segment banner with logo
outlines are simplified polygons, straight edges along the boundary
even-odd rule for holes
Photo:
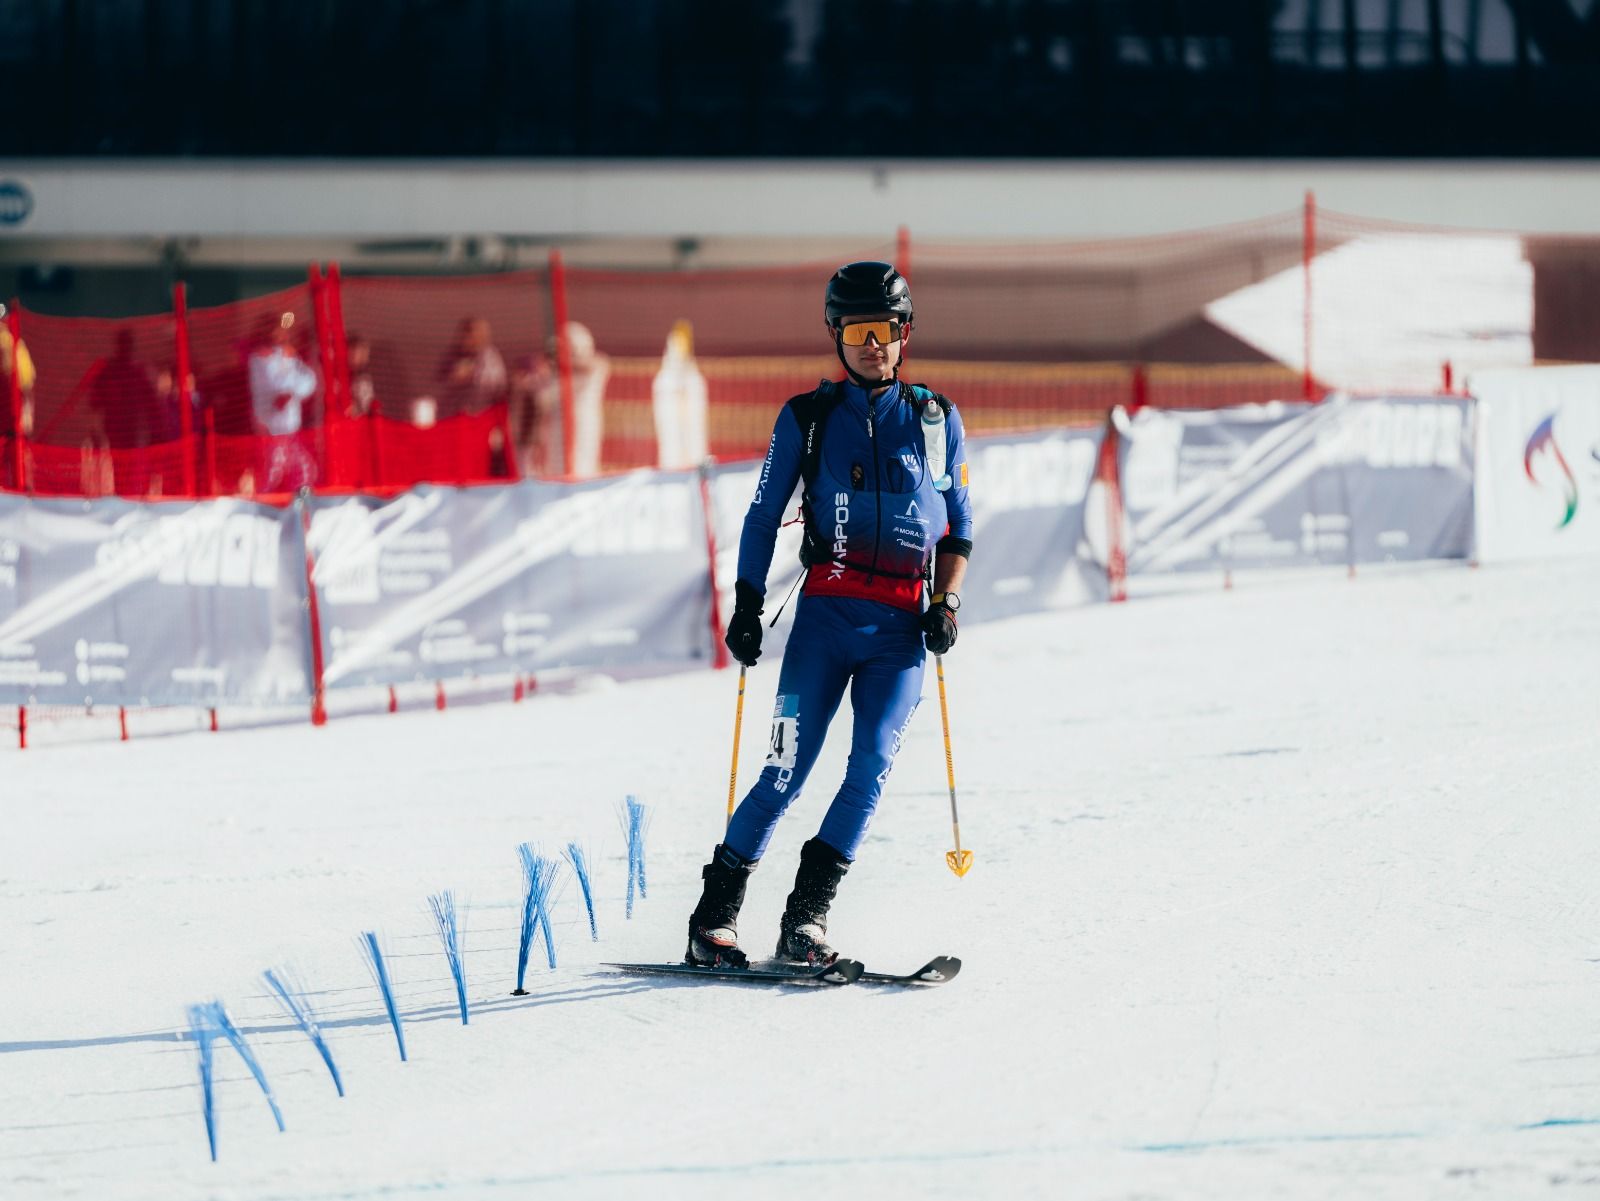
[[[1485,370],[1472,373],[1468,388],[1478,400],[1477,489],[1476,507],[1477,555],[1481,561],[1600,554],[1600,366],[1573,366]]]
[[[366,496],[315,500],[310,538],[323,635],[324,683],[329,688],[565,668],[681,666],[710,661],[709,584],[699,483],[694,473],[643,473],[574,485],[537,482],[464,489],[419,487],[386,502]]]
[[[1106,599],[1103,537],[1091,548],[1085,520],[1102,432],[1100,428],[1063,430],[1031,435],[968,438],[966,442],[974,517],[974,550],[962,590],[964,624]],[[723,616],[731,613],[738,548],[744,517],[758,486],[763,486],[760,463],[713,467],[710,482],[718,550],[718,580],[723,592]],[[802,572],[798,559],[803,527],[797,521],[780,529],[767,584],[766,620],[770,621]],[[791,598],[769,640],[785,636],[796,604]],[[798,518],[798,488],[790,517]]]
[[[1104,431],[1099,426],[1022,436],[968,438],[967,447],[971,465],[970,486],[974,517],[974,549],[963,589],[962,622],[987,620],[1106,600],[1108,594],[1104,505],[1091,485]],[[1102,515],[1098,523],[1088,520],[1090,512]]]
[[[1471,401],[1449,397],[1401,397],[1364,399],[1336,396],[1315,405],[1292,401],[1203,411],[1142,410],[1129,421],[1120,452],[1129,574],[1465,558],[1471,549],[1473,477]]]
[[[41,500],[0,493],[0,701],[21,705],[191,705],[309,703],[310,674],[305,577],[305,548],[299,511],[276,509],[239,500],[146,504],[109,500]]]

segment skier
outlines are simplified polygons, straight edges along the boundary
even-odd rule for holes
[[[780,672],[769,752],[761,777],[744,798],[703,873],[704,891],[689,921],[686,963],[710,967],[745,968],[749,961],[738,945],[737,918],[748,882],[781,816],[801,792],[848,683],[855,720],[848,766],[816,837],[803,844],[798,872],[780,924],[777,958],[812,965],[832,963],[838,955],[826,941],[828,912],[841,880],[854,860],[922,691],[925,651],[943,654],[956,642],[960,586],[972,544],[962,421],[944,397],[897,378],[914,320],[908,283],[890,264],[860,261],[840,268],[827,283],[824,317],[847,380],[792,399],[778,416],[740,542],[735,610],[724,639],[735,658],[748,667],[760,657],[765,586],[779,524],[797,484],[802,484],[804,586]],[[932,596],[923,596],[931,566]]]

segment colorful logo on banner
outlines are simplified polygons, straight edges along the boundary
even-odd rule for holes
[[[1559,469],[1562,476],[1561,486],[1564,492],[1565,513],[1557,528],[1563,528],[1570,524],[1575,515],[1578,497],[1577,481],[1555,438],[1554,423],[1556,414],[1552,413],[1537,425],[1526,445],[1524,457],[1525,472],[1530,482],[1542,487],[1544,483],[1535,472],[1535,461],[1553,460]]]

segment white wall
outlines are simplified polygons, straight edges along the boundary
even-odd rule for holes
[[[635,162],[192,162],[40,161],[0,163],[0,183],[20,182],[34,198],[30,214],[17,225],[0,225],[0,243],[13,238],[198,237],[419,237],[480,233],[562,238],[627,237],[803,237],[888,238],[903,223],[919,238],[1077,239],[1140,235],[1222,224],[1297,209],[1309,187],[1323,208],[1402,221],[1538,232],[1600,233],[1600,167],[1585,163],[1133,162]]]

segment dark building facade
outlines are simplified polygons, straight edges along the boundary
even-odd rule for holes
[[[0,0],[0,73],[8,82],[0,155],[237,156],[829,157],[1588,156],[1600,151],[1600,134],[1588,115],[1600,108],[1600,6],[1557,0],[786,0],[297,0]]]

